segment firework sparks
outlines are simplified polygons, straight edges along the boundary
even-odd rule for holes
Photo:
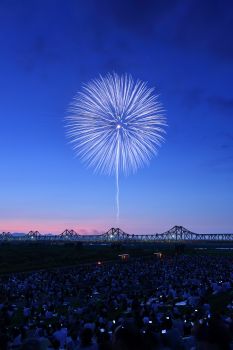
[[[69,113],[67,119],[68,135],[75,151],[88,166],[101,173],[115,174],[116,178],[116,197],[117,219],[119,216],[119,175],[121,172],[128,174],[135,171],[140,167],[148,163],[153,155],[157,153],[157,149],[163,140],[164,130],[166,123],[162,107],[152,88],[148,88],[146,83],[138,80],[134,82],[131,76],[127,74],[120,76],[114,73],[104,77],[100,77],[83,86],[80,92],[78,92],[70,106]]]

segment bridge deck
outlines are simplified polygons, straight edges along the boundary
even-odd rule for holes
[[[213,234],[206,234],[194,233],[188,230],[182,226],[175,226],[167,231],[163,233],[149,234],[139,234],[141,235],[128,234],[118,228],[112,228],[104,234],[96,235],[81,235],[73,230],[64,230],[61,234],[57,235],[43,235],[36,231],[30,231],[29,233],[22,236],[15,236],[8,232],[4,232],[0,233],[0,241],[7,240],[21,241],[40,240],[53,241],[64,240],[84,242],[118,242],[125,241],[138,242],[142,241],[147,242],[152,242],[156,241],[161,242],[184,241],[233,241],[233,233]]]

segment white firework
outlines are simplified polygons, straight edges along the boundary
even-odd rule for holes
[[[130,75],[126,74],[120,76],[114,73],[93,80],[83,86],[80,92],[78,92],[70,106],[67,126],[68,128],[68,135],[71,139],[74,150],[89,167],[93,167],[96,171],[109,174],[115,174],[117,190],[116,196],[117,218],[119,217],[119,172],[127,173],[134,172],[140,167],[148,163],[153,155],[157,153],[157,149],[163,140],[164,128],[166,121],[164,116],[162,107],[153,88],[148,88],[146,83],[139,80],[135,82]]]

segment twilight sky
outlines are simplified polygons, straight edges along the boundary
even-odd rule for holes
[[[65,136],[64,121],[68,105],[82,83],[108,72],[129,73],[155,87],[165,108],[168,122],[166,141],[148,167],[139,170],[136,175],[120,178],[120,228],[129,233],[149,233],[162,232],[175,225],[182,225],[195,232],[233,232],[233,39],[233,2],[224,0],[159,0],[75,0],[0,0],[0,116],[1,120],[0,155],[1,166],[0,177],[0,231],[27,232],[32,229],[42,233],[53,232],[59,233],[66,228],[72,228],[81,233],[102,232],[115,225],[115,178],[95,174],[76,158]]]

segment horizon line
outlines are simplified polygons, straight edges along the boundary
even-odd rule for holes
[[[183,226],[179,225],[174,225],[169,229],[160,233],[159,232],[151,233],[147,233],[131,234],[126,232],[118,227],[112,227],[106,231],[99,232],[85,233],[79,233],[72,229],[66,229],[59,233],[54,233],[50,232],[46,233],[42,233],[37,230],[31,230],[27,233],[23,232],[14,232],[6,231],[6,230],[1,232],[0,235],[5,233],[6,234],[18,234],[27,235],[30,233],[36,233],[43,236],[49,236],[47,235],[53,236],[57,236],[61,235],[65,232],[72,233],[76,235],[83,236],[94,236],[103,235],[107,233],[111,230],[115,231],[119,230],[122,232],[131,236],[150,235],[161,235],[166,233],[176,228],[182,229],[191,233],[196,234],[202,234],[204,233],[201,233],[193,232]],[[220,234],[233,234],[230,232],[212,233],[206,232],[205,234],[211,234],[215,235]]]

